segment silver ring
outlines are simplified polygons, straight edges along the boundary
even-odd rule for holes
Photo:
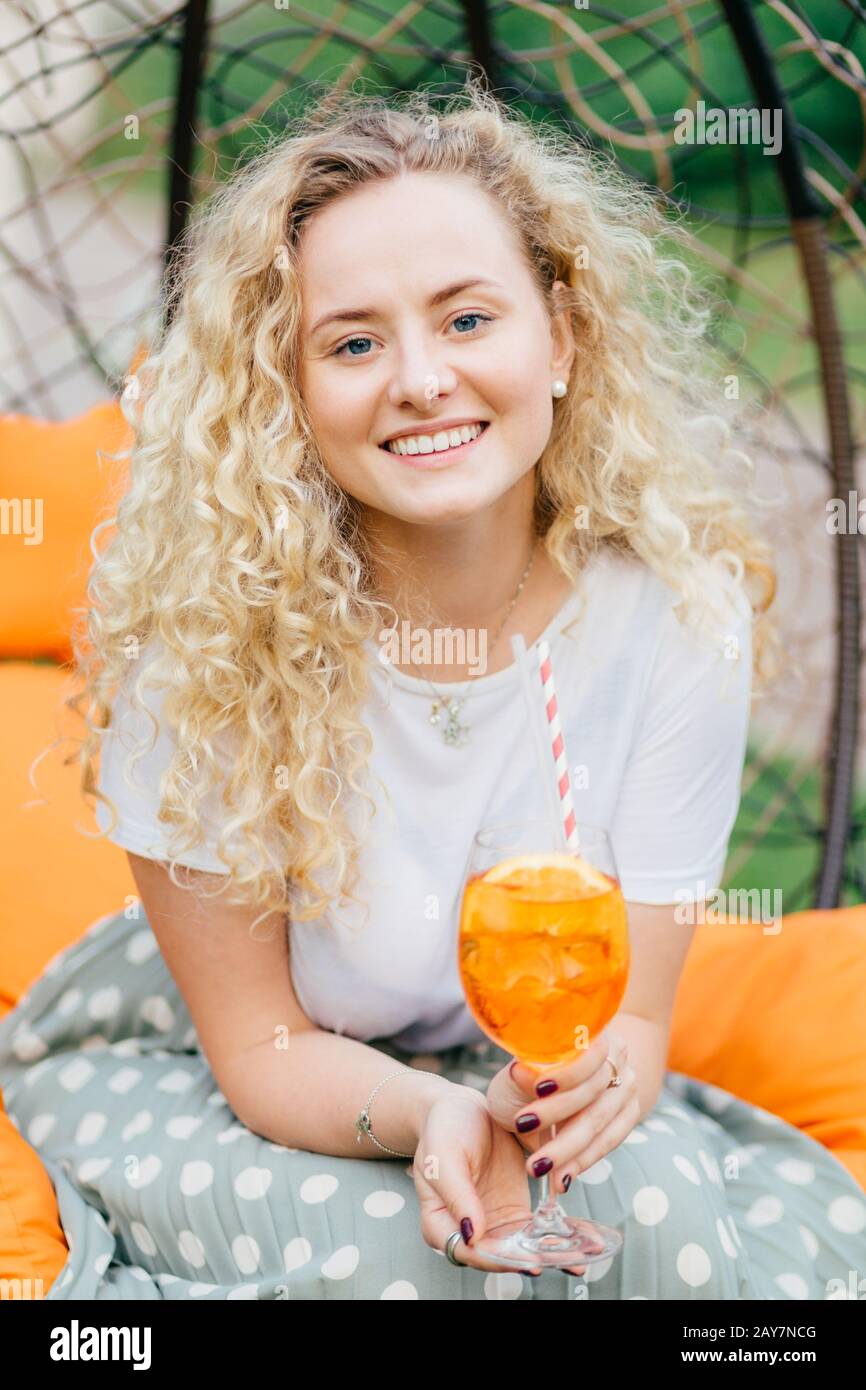
[[[608,1084],[608,1088],[617,1087],[622,1084],[622,1078],[619,1073],[615,1062],[612,1057],[608,1056],[605,1059],[612,1065],[615,1074]]]
[[[449,1237],[446,1243],[445,1250],[446,1257],[451,1263],[460,1267],[465,1267],[463,1262],[456,1259],[453,1252],[457,1242],[463,1239],[461,1231],[457,1228]]]

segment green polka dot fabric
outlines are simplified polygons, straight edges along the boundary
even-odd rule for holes
[[[70,1257],[46,1296],[48,1300],[361,1299],[817,1300],[856,1297],[857,1273],[866,1265],[866,1195],[827,1149],[774,1115],[682,1074],[669,1073],[655,1109],[613,1152],[579,1176],[560,1200],[567,1211],[612,1225],[624,1234],[623,1250],[577,1278],[552,1269],[539,1277],[456,1268],[423,1242],[414,1187],[406,1160],[332,1157],[273,1144],[237,1122],[197,1046],[196,1032],[148,924],[119,913],[96,922],[79,942],[53,960],[16,1009],[0,1023],[0,1080],[9,1116],[44,1161],[56,1190]],[[415,1061],[480,1090],[508,1056],[492,1043],[457,1047]],[[413,1058],[382,1039],[371,1044],[404,1062]]]

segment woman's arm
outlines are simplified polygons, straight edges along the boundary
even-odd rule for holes
[[[639,1122],[643,1121],[657,1103],[665,1075],[669,1033],[669,1026],[662,1021],[647,1019],[620,1010],[608,1025],[612,1032],[622,1038],[627,1046],[629,1063],[636,1073],[640,1103]]]
[[[377,1083],[397,1070],[407,1073],[383,1086],[371,1105],[372,1128],[382,1143],[402,1153],[413,1152],[430,1104],[445,1092],[466,1094],[485,1104],[480,1093],[434,1075],[422,1076],[366,1044],[317,1028],[298,1005],[290,978],[286,921],[275,914],[265,924],[271,935],[252,938],[248,932],[260,909],[228,905],[219,897],[202,897],[195,889],[212,883],[212,877],[189,869],[178,873],[191,884],[190,890],[174,886],[163,863],[129,853],[128,857],[145,912],[165,960],[192,1017],[201,1046],[221,1090],[238,1118],[252,1130],[284,1145],[338,1156],[385,1157],[366,1135],[358,1143],[355,1121]]]
[[[389,1081],[376,1095],[370,1108],[371,1125],[379,1141],[402,1154],[414,1154],[431,1104],[445,1093],[468,1093],[483,1107],[486,1098],[472,1088],[459,1086],[442,1077],[422,1073],[359,1041],[314,1027],[294,1036],[285,1051],[269,1038],[233,1060],[223,1070],[220,1086],[238,1117],[250,1130],[285,1146],[336,1156],[380,1159],[389,1157],[365,1135],[358,1143],[355,1121],[377,1084],[395,1072],[405,1073]]]
[[[631,956],[629,981],[620,1009],[608,1026],[612,1032],[623,1037],[627,1045],[629,1062],[637,1074],[641,1121],[649,1114],[658,1100],[666,1069],[673,1007],[680,975],[694,934],[694,925],[677,922],[676,914],[681,912],[681,905],[657,905],[629,902],[627,906]],[[700,902],[693,909],[694,921],[699,920]]]

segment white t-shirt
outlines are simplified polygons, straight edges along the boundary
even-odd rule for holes
[[[386,1038],[411,1051],[433,1051],[484,1037],[465,1005],[457,968],[457,933],[464,874],[472,838],[480,827],[548,815],[517,665],[464,682],[435,684],[440,691],[471,692],[461,718],[471,731],[465,747],[449,746],[429,719],[433,696],[427,682],[381,663],[377,644],[370,642],[372,690],[361,716],[374,738],[367,785],[378,811],[351,821],[367,828],[356,895],[370,906],[366,919],[356,904],[341,905],[315,921],[289,924],[292,982],[301,1008],[317,1026],[362,1040]],[[731,596],[730,619],[699,637],[673,613],[680,596],[637,559],[602,550],[544,633],[550,647],[577,819],[609,830],[625,900],[660,905],[711,894],[722,882],[729,838],[738,810],[751,700],[751,610],[745,592],[725,576],[720,582]],[[117,804],[120,820],[113,842],[146,857],[166,858],[167,830],[157,819],[159,778],[172,748],[172,730],[161,727],[156,746],[135,768],[136,791],[129,790],[122,775],[124,736],[113,727],[104,739],[99,786]],[[181,863],[216,873],[227,872],[212,850],[221,815],[212,792],[201,815],[210,847],[183,856]],[[152,728],[146,717],[135,719],[120,690],[113,718],[140,736]],[[163,690],[146,697],[158,718]],[[110,820],[101,804],[96,815],[103,830]],[[585,608],[568,631],[584,596]]]

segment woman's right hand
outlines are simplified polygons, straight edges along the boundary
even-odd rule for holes
[[[473,1227],[469,1242],[459,1241],[454,1252],[458,1262],[484,1271],[515,1272],[513,1268],[480,1255],[472,1246],[492,1227],[518,1219],[530,1220],[532,1208],[525,1154],[516,1138],[497,1124],[487,1107],[486,1097],[472,1088],[455,1085],[434,1095],[423,1123],[411,1171],[419,1199],[422,1235],[426,1243],[443,1254],[448,1238],[467,1217]],[[572,1272],[583,1273],[585,1268],[577,1265]],[[539,1273],[542,1266],[533,1266],[532,1272]]]

